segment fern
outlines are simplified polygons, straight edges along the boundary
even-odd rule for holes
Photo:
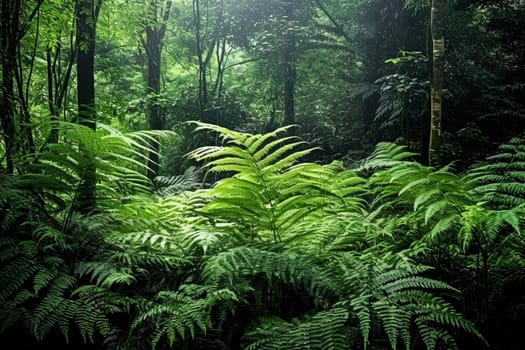
[[[337,305],[349,307],[359,326],[365,349],[369,345],[371,332],[379,325],[374,320],[379,320],[392,349],[396,349],[400,340],[408,350],[412,345],[412,325],[417,324],[420,330],[419,334],[429,350],[434,349],[438,339],[445,342],[455,344],[452,329],[457,328],[483,339],[473,323],[462,317],[451,305],[441,297],[433,295],[432,291],[458,292],[453,287],[443,282],[419,275],[430,268],[420,267],[405,263],[390,268],[384,260],[365,255],[359,258],[347,254],[341,261],[344,272],[341,289],[343,293],[341,300]]]
[[[342,308],[335,308],[330,310],[324,311],[287,322],[277,317],[265,317],[258,319],[252,329],[247,332],[244,337],[244,340],[247,344],[242,348],[247,350],[264,349],[306,349],[347,349],[350,342],[346,325],[348,318],[348,313],[346,309]]]
[[[178,339],[183,340],[189,337],[194,338],[197,332],[201,332],[205,333],[212,325],[211,319],[208,311],[209,307],[205,295],[207,291],[203,287],[195,285],[183,285],[177,292],[169,291],[161,291],[154,297],[152,302],[145,304],[131,325],[131,332],[135,331],[140,325],[143,329],[147,323],[152,329],[152,335],[151,340],[152,348],[156,348],[163,337],[166,337],[170,348]]]
[[[4,316],[1,324],[0,332],[4,332],[16,324],[23,325],[39,342],[56,327],[68,339],[70,332],[71,325],[75,325],[86,342],[93,341],[93,337],[96,331],[106,336],[113,331],[107,316],[111,310],[101,304],[90,304],[74,298],[72,292],[77,285],[78,281],[69,271],[62,260],[50,256],[46,257],[38,251],[38,245],[33,241],[22,241],[17,243],[13,241],[2,244],[1,255],[4,260],[5,265],[0,271],[0,284],[2,292],[0,294],[1,310]]]
[[[158,176],[155,179],[156,190],[156,194],[162,197],[166,197],[176,195],[186,191],[196,190],[201,184],[200,177],[200,171],[192,166],[185,170],[184,174],[172,177]]]
[[[261,275],[270,283],[279,281],[296,289],[306,291],[316,302],[321,304],[328,300],[334,295],[336,288],[330,274],[332,270],[322,268],[319,263],[306,257],[301,257],[301,253],[287,252],[280,253],[245,247],[238,247],[218,254],[208,260],[202,271],[202,277],[206,284],[216,286],[215,288],[227,288],[232,290],[240,297],[252,290],[251,282],[253,277]]]
[[[473,188],[473,192],[483,200],[496,209],[509,209],[525,202],[525,143],[523,137],[515,137],[507,143],[501,145],[498,153],[492,156],[488,157],[484,164],[479,164],[469,171],[466,177],[469,183]]]
[[[280,241],[284,233],[291,227],[308,216],[337,202],[358,206],[362,203],[357,199],[350,200],[351,196],[360,190],[357,185],[363,181],[352,172],[344,172],[341,165],[336,163],[323,166],[318,164],[296,163],[301,158],[315,149],[300,149],[304,142],[298,141],[293,137],[278,138],[279,134],[286,132],[286,127],[264,135],[254,135],[239,133],[213,125],[199,123],[197,130],[208,129],[218,132],[228,142],[227,146],[202,147],[189,154],[198,161],[206,161],[210,172],[230,172],[232,176],[219,180],[209,194],[213,200],[202,208],[205,213],[221,218],[238,222],[243,225],[245,230],[251,227],[255,228],[244,240],[266,240],[268,232],[275,242]]]
[[[123,134],[111,127],[100,124],[96,132],[82,125],[67,123],[60,123],[60,129],[63,134],[63,143],[48,144],[46,149],[38,155],[38,161],[31,165],[31,171],[21,176],[19,181],[25,186],[38,189],[44,193],[49,204],[54,206],[57,211],[68,210],[74,207],[80,187],[85,178],[92,159],[97,170],[97,198],[101,207],[111,206],[111,202],[107,203],[105,200],[119,199],[128,192],[141,193],[150,193],[149,181],[143,173],[149,150],[149,142],[156,137],[169,135],[169,133],[151,132],[142,131],[133,133]]]
[[[2,304],[2,311],[5,316],[0,327],[1,332],[7,331],[11,327],[18,324],[22,326],[40,342],[54,330],[59,330],[67,340],[70,335],[71,327],[75,326],[85,342],[93,341],[95,333],[107,335],[114,331],[107,316],[112,312],[103,304],[89,304],[74,296],[73,290],[77,287],[79,282],[69,267],[68,255],[70,251],[76,248],[76,242],[61,231],[43,222],[35,228],[32,240],[17,240],[4,238],[0,248],[0,257],[3,267],[0,271],[0,300]],[[83,237],[79,234],[74,237],[80,241]],[[86,256],[87,249],[81,253]]]
[[[276,219],[276,200],[279,192],[275,185],[276,178],[280,176],[301,157],[311,152],[312,150],[295,151],[303,142],[290,142],[290,137],[278,139],[272,142],[268,142],[269,139],[274,138],[280,133],[284,133],[286,129],[282,128],[265,135],[252,135],[239,133],[220,127],[204,124],[199,124],[196,130],[209,129],[219,132],[224,139],[230,142],[231,146],[223,147],[202,147],[192,152],[190,156],[199,161],[208,161],[207,166],[214,172],[233,172],[235,176],[221,180],[216,184],[210,195],[214,197],[213,201],[204,208],[205,211],[219,216],[234,218],[239,218],[239,214],[251,223],[255,223],[263,230],[270,232],[276,241],[279,237]],[[280,157],[288,153],[284,158]]]
[[[118,329],[110,320],[112,315],[122,315],[125,311],[129,313],[131,309],[135,304],[134,300],[122,294],[113,292],[101,287],[85,284],[74,290],[71,295],[74,300],[74,308],[71,309],[73,321],[78,325],[82,336],[85,342],[93,341],[93,337],[97,332],[105,338],[106,338],[118,333]]]
[[[394,166],[410,160],[418,154],[408,151],[407,146],[394,144],[389,142],[381,142],[376,145],[374,150],[370,156],[362,162],[362,164],[356,169],[360,172],[373,172]]]
[[[33,242],[27,241],[17,242],[7,238],[2,238],[0,257],[2,264],[0,271],[0,303],[4,304],[12,298],[16,299],[15,295],[21,291],[39,269],[39,264],[35,257],[36,253],[36,246]]]
[[[40,203],[37,196],[26,189],[20,181],[18,177],[0,173],[0,188],[3,188],[0,192],[0,236],[8,235],[17,229],[19,235],[22,234],[21,228],[16,226],[23,224],[27,224],[31,221],[36,220],[44,214]]]

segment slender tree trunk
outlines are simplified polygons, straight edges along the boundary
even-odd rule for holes
[[[96,34],[96,23],[101,4],[101,0],[97,1],[87,0],[77,0],[76,7],[76,15],[77,21],[76,32],[77,54],[77,93],[78,115],[78,123],[88,127],[93,130],[96,130],[95,91],[94,84],[94,65]],[[77,200],[75,204],[77,210],[83,213],[89,213],[96,207],[96,165],[94,155],[87,152],[85,170],[78,192]]]
[[[284,57],[286,61],[285,64],[285,70],[284,93],[284,124],[289,125],[294,124],[295,120],[295,102],[294,97],[295,91],[296,69],[294,57],[293,48],[290,48],[290,50],[286,49],[285,55]]]
[[[443,0],[433,0],[431,10],[431,26],[433,55],[431,97],[430,133],[429,146],[429,152],[428,156],[430,165],[438,165],[440,161],[441,145],[442,115],[442,89],[444,66],[445,45],[444,41],[443,10]]]
[[[64,103],[70,80],[73,66],[75,62],[76,55],[76,49],[73,44],[70,47],[67,55],[67,63],[64,73],[60,64],[62,53],[60,42],[53,51],[49,47],[46,51],[47,74],[48,106],[50,114],[51,129],[45,143],[57,143],[59,130],[56,123],[59,119],[59,115],[64,109]]]
[[[87,126],[94,130],[96,129],[95,97],[94,78],[94,63],[96,31],[96,12],[93,1],[89,0],[77,0],[77,23],[76,34],[78,50],[77,51],[77,92],[78,114],[78,120],[79,124]]]
[[[2,73],[0,118],[3,134],[3,139],[6,153],[0,157],[0,163],[5,162],[5,172],[13,173],[16,166],[15,158],[20,158],[28,153],[34,152],[32,129],[28,126],[30,121],[28,98],[31,83],[34,59],[38,38],[38,21],[36,25],[37,29],[36,37],[33,47],[32,57],[27,76],[27,80],[22,76],[25,69],[20,48],[20,43],[31,26],[32,21],[38,16],[40,7],[45,0],[37,0],[31,3],[32,8],[26,8],[27,4],[20,0],[1,0],[0,11],[0,57]]]
[[[284,87],[284,124],[287,125],[295,124],[295,103],[294,99],[296,75],[295,38],[293,30],[288,30],[286,41],[286,46],[284,49],[284,53],[283,57],[285,66]],[[293,1],[289,0],[285,2],[286,9],[286,13],[288,20],[292,20],[294,17],[294,6]]]
[[[201,114],[203,113],[206,108],[207,104],[207,86],[206,67],[203,52],[203,47],[201,33],[201,27],[200,0],[193,0],[193,16],[195,31],[195,40],[197,57],[198,61],[199,85],[199,107]]]
[[[221,104],[222,93],[224,72],[227,55],[227,38],[221,37],[219,28],[223,27],[224,19],[224,0],[221,0],[217,2],[219,4],[217,21],[215,29],[216,37],[216,47],[215,52],[217,69],[216,74],[214,85],[212,91],[213,96],[214,94],[214,105],[216,112],[216,123],[218,124],[219,117]]]
[[[162,42],[165,34],[166,26],[171,6],[171,1],[166,1],[163,7],[159,5],[157,0],[150,0],[148,5],[149,19],[145,27],[146,35],[146,41],[144,44],[147,56],[147,85],[146,89],[147,99],[147,119],[151,130],[161,130],[163,127],[162,111],[159,102],[159,97],[161,90],[161,62]],[[159,144],[153,140],[150,146],[152,150],[149,155],[148,166],[148,178],[153,181],[158,174],[159,168]]]
[[[409,92],[403,92],[401,97],[402,101],[402,108],[400,117],[401,125],[401,134],[405,144],[406,145],[410,147],[410,126],[408,109],[409,107]]]
[[[33,43],[33,47],[28,65],[23,63],[22,54],[20,45],[17,45],[17,65],[15,69],[15,80],[17,84],[19,111],[21,141],[21,147],[23,154],[35,154],[35,147],[33,137],[33,131],[31,125],[30,104],[29,100],[32,77],[38,44],[40,29],[40,12],[38,6],[34,16],[36,24],[35,38]],[[23,77],[25,72],[27,72],[27,78]]]
[[[6,171],[13,174],[14,168],[14,149],[16,129],[15,123],[14,90],[14,74],[13,70],[16,65],[17,43],[17,36],[19,28],[20,1],[2,0],[1,5],[1,45],[2,83],[2,92],[1,119],[5,149],[5,153]]]
[[[206,22],[204,25],[201,23],[202,17],[201,4],[201,0],[193,0],[193,16],[195,32],[195,41],[198,64],[198,70],[199,92],[198,96],[199,100],[199,108],[201,115],[201,119],[206,122],[213,122],[209,109],[210,105],[209,96],[208,68],[216,46],[220,45],[217,35],[217,27],[215,27],[215,33],[210,34],[206,31],[210,18],[206,18]],[[211,41],[210,45],[206,45],[206,41]],[[205,11],[208,15],[208,11]]]

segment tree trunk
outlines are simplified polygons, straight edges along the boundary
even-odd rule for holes
[[[432,75],[431,94],[430,136],[429,143],[429,152],[428,157],[429,161],[429,165],[433,166],[438,165],[440,161],[441,145],[442,115],[442,89],[444,66],[445,45],[444,40],[443,15],[443,0],[433,0],[431,10],[431,26],[433,53]]]
[[[14,102],[14,95],[13,70],[16,65],[16,35],[18,31],[18,21],[20,9],[20,1],[2,0],[1,5],[1,46],[2,84],[2,92],[1,119],[5,149],[5,155],[1,158],[5,158],[6,170],[9,174],[14,172],[14,163],[13,159],[15,136],[15,122],[13,100]]]
[[[76,7],[77,24],[76,29],[77,57],[77,93],[78,115],[78,123],[88,127],[93,130],[96,130],[95,91],[94,84],[94,62],[96,35],[96,23],[100,9],[101,1],[81,0],[77,0]],[[85,170],[79,187],[77,200],[75,204],[78,211],[86,214],[92,211],[96,205],[96,165],[94,155],[86,151],[86,159]]]
[[[38,39],[38,21],[36,26],[37,30],[34,43],[32,57],[27,76],[27,82],[23,78],[22,72],[24,68],[21,57],[20,43],[30,27],[30,24],[38,14],[44,0],[38,0],[32,3],[32,8],[28,9],[24,8],[26,4],[19,0],[1,0],[0,11],[0,57],[2,73],[0,118],[5,148],[5,153],[0,159],[0,163],[5,162],[5,171],[12,174],[16,168],[15,159],[22,159],[25,154],[34,153],[34,147],[32,131],[30,121],[28,97],[32,76],[34,60]]]
[[[166,23],[169,17],[169,13],[171,6],[171,1],[166,2],[164,8],[159,8],[157,0],[150,0],[148,9],[150,18],[145,27],[146,37],[145,47],[147,58],[147,85],[146,89],[147,101],[147,119],[151,130],[161,130],[163,127],[162,111],[159,102],[161,75],[161,61],[162,41],[164,37],[166,28]],[[158,174],[159,168],[159,144],[153,140],[150,146],[152,150],[149,155],[148,166],[148,178],[153,181]],[[160,24],[158,18],[162,19]]]
[[[61,44],[57,43],[55,50],[48,48],[46,51],[47,74],[48,86],[47,84],[48,96],[48,106],[50,115],[51,129],[45,143],[48,144],[57,143],[59,131],[57,123],[56,123],[59,119],[59,115],[64,109],[65,101],[73,67],[77,53],[72,40],[70,40],[71,45],[67,51],[67,65],[63,73],[60,66],[60,62],[62,54]]]
[[[193,16],[195,31],[195,41],[197,57],[198,61],[199,85],[199,105],[200,113],[203,114],[204,113],[208,103],[207,90],[208,90],[207,83],[206,68],[206,64],[203,51],[204,50],[202,41],[201,32],[201,25],[200,0],[193,0]]]
[[[287,34],[286,42],[286,46],[284,49],[284,53],[283,57],[285,66],[284,87],[284,124],[287,125],[295,124],[295,103],[294,99],[296,75],[295,39],[293,31],[289,29]],[[288,0],[285,4],[286,8],[285,10],[288,20],[294,20],[294,7],[293,1]]]
[[[285,64],[284,99],[284,125],[290,125],[295,123],[295,106],[294,95],[295,91],[296,69],[293,48],[287,48],[284,57],[286,61]]]

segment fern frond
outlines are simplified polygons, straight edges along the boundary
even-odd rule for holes
[[[159,196],[166,197],[176,195],[181,193],[185,191],[189,191],[197,189],[200,185],[200,171],[195,167],[190,167],[185,170],[184,174],[172,177],[158,176],[155,178],[156,192]]]
[[[324,300],[334,294],[336,289],[334,285],[335,281],[329,276],[329,272],[311,260],[302,257],[296,253],[276,253],[248,247],[238,247],[215,255],[208,260],[202,272],[202,277],[206,284],[235,291],[240,296],[251,290],[249,286],[252,276],[262,275],[269,281],[279,281],[294,288],[305,291],[317,301]]]
[[[2,243],[0,247],[0,255],[2,262],[2,266],[0,269],[0,303],[5,303],[18,292],[23,288],[40,268],[39,264],[35,258],[36,248],[35,244],[25,244],[6,238],[0,239]]]
[[[35,309],[32,322],[33,324],[33,331],[37,338],[41,340],[53,327],[61,322],[63,317],[67,314],[66,310],[70,304],[65,294],[74,287],[77,281],[74,277],[66,274],[59,274],[54,279],[47,290],[45,295]]]
[[[344,276],[342,280],[341,292],[345,295],[337,305],[349,307],[358,322],[363,341],[363,347],[367,347],[370,341],[370,334],[374,326],[377,327],[376,320],[380,321],[381,326],[388,338],[392,349],[396,349],[398,340],[402,341],[406,347],[410,347],[412,325],[417,325],[420,335],[427,346],[435,346],[438,340],[444,337],[448,341],[453,341],[452,330],[459,329],[483,339],[481,335],[471,322],[467,320],[454,309],[451,304],[444,299],[433,294],[442,291],[457,293],[458,291],[447,283],[419,275],[430,268],[423,266],[415,266],[407,263],[392,267],[380,260],[366,255],[356,258],[348,255],[341,260]]]
[[[101,287],[90,285],[82,285],[73,291],[71,296],[76,298],[70,308],[70,314],[71,320],[77,326],[84,341],[85,342],[93,342],[93,338],[96,332],[106,337],[114,333],[115,329],[110,320],[110,316],[125,311],[129,312],[130,306],[135,303],[124,295],[113,292]]]
[[[151,340],[153,348],[156,348],[162,337],[166,337],[170,346],[174,344],[177,339],[185,339],[189,336],[193,339],[197,331],[204,333],[212,327],[211,319],[205,297],[202,294],[206,292],[201,286],[193,285],[194,286],[186,285],[177,292],[169,291],[162,291],[157,294],[151,304],[144,310],[142,310],[132,323],[131,328],[132,331],[136,330],[139,326],[143,327],[146,323],[155,330]]]
[[[241,225],[242,229],[251,231],[251,239],[266,240],[270,237],[276,242],[282,239],[287,230],[310,215],[334,205],[362,208],[363,202],[354,195],[361,192],[364,181],[353,172],[344,170],[340,162],[323,166],[318,164],[296,163],[299,159],[312,152],[314,148],[303,149],[304,142],[292,137],[277,138],[279,134],[284,132],[288,129],[278,130],[268,134],[260,135],[245,134],[206,124],[199,124],[197,130],[212,130],[218,132],[228,143],[224,146],[216,146],[202,147],[190,153],[190,156],[199,161],[205,161],[209,171],[233,173],[232,177],[220,179],[209,192],[211,201],[201,209],[207,215],[232,221]]]
[[[77,192],[87,173],[90,166],[96,168],[98,202],[101,207],[112,206],[106,200],[120,200],[125,192],[142,193],[151,193],[151,186],[145,173],[148,154],[153,151],[150,146],[150,141],[171,135],[168,131],[164,132],[146,131],[124,134],[106,125],[99,124],[96,131],[78,124],[64,122],[59,124],[62,135],[60,143],[49,144],[38,156],[37,161],[31,167],[31,171],[20,176],[20,183],[26,187],[39,189],[45,196],[46,200],[51,201],[57,211],[70,210],[77,199]]]
[[[366,159],[362,163],[357,169],[358,172],[374,172],[380,170],[386,169],[409,160],[418,154],[410,152],[406,146],[388,142],[379,142],[376,146],[372,154]]]
[[[130,285],[136,281],[134,275],[124,269],[117,270],[113,265],[106,262],[83,262],[77,264],[75,270],[81,278],[86,275],[90,275],[90,281],[95,282],[99,286],[110,288],[115,285]]]
[[[525,142],[523,137],[517,137],[512,139],[507,143],[500,145],[500,152],[487,158],[485,162],[474,167],[469,171],[466,177],[474,192],[481,200],[495,207],[495,209],[509,209],[525,202]]]
[[[244,337],[244,342],[248,343],[242,348],[247,350],[256,349],[274,349],[276,350],[285,348],[298,350],[307,348],[320,350],[325,349],[347,349],[349,341],[345,325],[348,319],[348,312],[343,308],[334,308],[329,310],[320,312],[310,316],[295,320],[290,323],[275,317],[268,317],[258,319],[252,330],[248,331]]]

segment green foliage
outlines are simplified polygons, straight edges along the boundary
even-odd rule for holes
[[[443,298],[435,295],[438,291],[457,292],[454,288],[446,283],[430,278],[421,275],[430,269],[421,265],[414,265],[405,261],[399,260],[392,265],[385,259],[366,254],[359,257],[348,255],[342,257],[343,276],[340,287],[344,294],[338,305],[349,307],[357,321],[363,340],[365,350],[371,340],[370,335],[378,333],[372,331],[380,325],[386,334],[392,349],[396,349],[400,340],[407,350],[412,347],[413,335],[412,326],[416,325],[420,336],[427,349],[435,349],[439,342],[444,342],[455,349],[454,334],[449,327],[462,330],[482,338],[480,334],[473,323],[464,319],[462,315],[456,311],[452,305]]]
[[[186,169],[182,175],[172,176],[157,176],[155,179],[156,190],[156,194],[163,197],[172,196],[176,195],[182,192],[187,191],[195,190],[200,187],[201,183],[200,178],[200,173],[197,169],[193,166]]]
[[[4,266],[0,271],[2,312],[7,316],[2,324],[3,331],[21,323],[40,341],[56,328],[67,338],[71,327],[77,327],[85,343],[100,337],[114,348],[162,348],[205,345],[211,348],[241,346],[247,349],[309,348],[427,348],[460,348],[462,336],[485,342],[476,325],[457,311],[464,299],[459,289],[440,275],[442,266],[429,263],[440,252],[452,260],[465,256],[461,264],[469,279],[492,270],[481,288],[493,283],[500,290],[522,278],[522,273],[508,274],[511,260],[525,267],[520,241],[523,211],[521,204],[507,209],[488,207],[489,202],[478,200],[483,188],[470,181],[477,168],[465,176],[452,173],[449,167],[434,169],[409,160],[415,155],[402,146],[381,142],[371,157],[354,170],[336,162],[328,164],[301,163],[299,159],[313,151],[295,137],[285,136],[286,127],[267,134],[247,134],[199,122],[197,130],[218,132],[225,145],[202,147],[189,154],[220,177],[210,188],[194,189],[198,182],[197,169],[175,178],[158,178],[166,190],[142,191],[144,184],[131,182],[123,197],[106,196],[102,212],[85,217],[72,213],[66,226],[41,214],[30,226],[30,239],[3,238],[0,244],[0,258]],[[53,165],[61,171],[46,170],[39,175],[53,178],[37,187],[44,196],[69,197],[51,182],[70,174],[77,179],[75,168],[57,160]],[[101,169],[115,176],[135,171],[140,162],[128,155],[116,158],[121,167]],[[48,201],[53,216],[60,220],[63,215],[55,201]],[[6,178],[14,195],[23,197],[23,191],[18,193],[16,178]],[[22,183],[25,189],[32,178],[30,173]],[[507,274],[506,283],[500,276]]]
[[[0,328],[0,333],[5,332],[15,325],[22,325],[39,341],[43,340],[53,329],[58,329],[68,340],[71,324],[75,325],[78,329],[85,342],[92,342],[96,331],[104,335],[110,335],[112,328],[107,315],[118,310],[108,308],[108,304],[95,304],[88,298],[74,298],[73,289],[78,285],[78,281],[65,264],[64,260],[52,254],[46,253],[40,250],[36,242],[27,240],[18,242],[8,239],[2,239],[0,253],[3,267],[0,271],[0,301],[2,305],[1,311],[4,316]]]
[[[0,173],[0,187],[2,190],[0,193],[0,237],[12,231],[17,229],[17,225],[25,224],[27,225],[34,220],[36,221],[39,215],[38,209],[41,205],[37,197],[23,186],[17,177],[11,176],[6,174]]]
[[[205,333],[207,329],[212,327],[211,318],[208,311],[209,307],[207,300],[201,296],[207,291],[200,286],[187,284],[181,287],[178,292],[168,291],[161,291],[153,298],[152,302],[147,303],[142,311],[131,325],[131,331],[134,331],[139,325],[143,326],[144,323],[149,324],[153,327],[153,331],[151,343],[153,348],[155,348],[163,336],[166,336],[170,346],[172,346],[177,338],[184,340],[189,336],[194,339],[197,331]]]
[[[427,102],[429,0],[203,1],[150,1],[157,11],[172,5],[169,20],[157,18],[140,2],[121,0],[104,1],[97,23],[96,91],[97,131],[67,122],[78,119],[72,75],[76,58],[75,27],[74,1],[4,1],[2,36],[7,46],[2,48],[2,114],[0,159],[0,334],[22,344],[27,333],[46,345],[61,335],[74,347],[78,341],[109,349],[347,348],[398,349],[485,348],[477,328],[483,330],[494,349],[515,350],[523,324],[525,273],[523,135],[507,142],[508,135],[519,136],[524,126],[523,44],[524,8],[514,0],[446,1],[444,11],[447,45],[444,100],[447,113],[443,146],[444,167],[431,168],[415,162],[425,150]],[[159,96],[144,98],[145,58],[144,25],[165,23]],[[145,164],[160,138],[173,132],[139,131],[146,123],[146,107],[158,106],[165,129],[178,130],[179,139],[160,147],[161,176],[149,182]],[[285,99],[293,104],[297,126],[282,128]],[[197,133],[189,135],[195,118],[220,125],[197,123]],[[502,144],[498,152],[477,165],[471,165]],[[97,187],[86,199],[85,182]],[[208,170],[203,178],[198,162]]]
[[[308,293],[317,304],[324,304],[335,292],[335,287],[330,270],[326,270],[321,267],[323,260],[317,260],[308,255],[304,255],[299,252],[274,252],[242,246],[218,254],[208,260],[202,271],[202,276],[205,283],[219,289],[226,288],[233,291],[243,300],[247,300],[247,293],[253,291],[257,293],[250,284],[257,275],[263,278],[268,282],[268,287],[272,290],[272,284],[276,286],[280,283],[287,285],[291,290],[295,289]],[[255,302],[262,303],[261,299]]]
[[[95,166],[97,170],[97,198],[101,207],[105,207],[104,200],[111,200],[124,196],[128,193],[149,193],[148,178],[143,174],[144,162],[150,149],[148,144],[161,134],[161,132],[135,132],[125,135],[114,129],[107,126],[99,125],[98,131],[94,131],[88,127],[76,124],[60,123],[60,128],[63,133],[63,142],[50,144],[39,154],[36,162],[30,166],[32,171],[21,176],[19,181],[24,185],[42,191],[45,195],[45,199],[53,203],[57,211],[68,210],[74,208],[79,196],[81,185],[88,175],[91,159],[95,159]]]
[[[110,323],[110,315],[130,308],[123,295],[112,293],[105,289],[128,285],[137,280],[139,268],[132,270],[126,266],[115,264],[111,260],[78,262],[74,269],[75,260],[89,259],[127,253],[131,266],[140,266],[140,251],[133,255],[132,248],[118,252],[118,247],[111,249],[103,239],[103,235],[108,233],[107,220],[103,222],[104,215],[96,215],[86,218],[78,215],[74,210],[79,188],[88,167],[88,158],[96,159],[98,182],[98,198],[99,210],[104,210],[108,218],[115,218],[111,212],[131,193],[151,193],[142,173],[144,166],[142,162],[149,149],[149,143],[162,133],[138,132],[124,135],[113,129],[100,126],[98,133],[84,126],[62,123],[61,127],[63,143],[50,143],[36,158],[29,171],[17,177],[1,176],[12,202],[3,197],[1,204],[6,210],[3,217],[1,253],[3,266],[0,272],[0,299],[4,316],[1,326],[2,333],[17,325],[21,325],[40,342],[54,330],[60,331],[67,340],[70,335],[70,327],[74,325],[85,342],[93,342],[96,335],[109,336],[117,329]],[[151,256],[142,251],[144,265],[173,265],[174,258]],[[93,288],[82,284],[84,275],[101,286]],[[16,231],[9,231],[16,221],[20,221],[21,228],[16,237]]]
[[[251,236],[244,236],[243,240],[267,240],[269,232],[275,242],[280,241],[284,233],[299,221],[310,215],[339,201],[347,205],[359,205],[359,201],[350,199],[351,195],[356,192],[354,185],[359,183],[359,179],[351,174],[342,172],[342,167],[336,163],[324,166],[316,164],[303,163],[297,164],[299,159],[314,151],[314,148],[300,149],[304,142],[292,136],[277,138],[279,134],[286,133],[289,127],[281,128],[263,135],[253,135],[236,132],[217,126],[199,123],[197,130],[210,129],[220,133],[221,137],[227,142],[227,146],[211,146],[199,148],[189,155],[199,161],[207,161],[206,167],[212,172],[218,173],[225,172],[234,175],[219,180],[210,192],[212,199],[202,210],[208,214],[240,222],[246,230],[252,227]]]
[[[523,137],[517,137],[501,145],[498,154],[488,157],[485,163],[479,164],[469,171],[468,178],[470,185],[474,187],[473,192],[492,207],[504,209],[509,209],[523,204],[525,199],[525,143]]]
[[[263,317],[257,320],[257,325],[245,335],[245,340],[248,344],[242,348],[248,350],[261,349],[281,349],[285,348],[294,349],[303,349],[307,347],[311,349],[347,349],[350,342],[346,325],[348,317],[348,313],[346,309],[342,308],[336,308],[329,310],[320,312],[314,315],[310,315],[287,322],[277,317]]]

